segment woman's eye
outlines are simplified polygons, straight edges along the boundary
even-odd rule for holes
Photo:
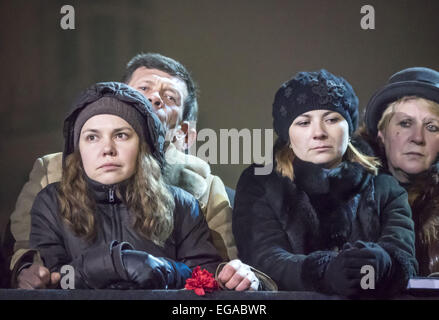
[[[400,126],[404,128],[406,128],[410,127],[411,123],[412,122],[408,120],[405,120],[401,121],[397,124]]]
[[[311,122],[307,121],[300,121],[296,123],[296,125],[301,126],[305,126],[309,124]]]
[[[86,135],[86,140],[89,141],[94,141],[98,138],[94,135],[88,135],[87,137]]]
[[[426,127],[428,131],[433,132],[437,132],[439,131],[439,127],[435,125],[431,124],[428,124]]]
[[[138,88],[143,91],[147,91],[149,88],[150,87],[143,86]]]
[[[339,121],[339,118],[330,118],[326,120],[330,123],[335,123]]]
[[[129,136],[125,133],[117,133],[116,136],[118,139],[125,139]]]

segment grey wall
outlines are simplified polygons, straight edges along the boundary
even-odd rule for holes
[[[204,0],[166,1],[153,0],[101,1],[6,0],[0,2],[0,62],[2,73],[0,89],[0,130],[2,138],[0,144],[0,227],[5,224],[15,205],[16,198],[30,171],[36,157],[62,150],[62,122],[72,100],[77,93],[94,82],[120,79],[125,64],[136,52],[159,52],[179,60],[191,70],[201,89],[199,100],[200,108],[198,129],[211,128],[217,132],[222,128],[271,128],[271,105],[274,94],[280,84],[298,71],[325,68],[334,73],[344,76],[356,89],[362,108],[373,93],[393,73],[408,66],[425,66],[439,69],[439,33],[437,19],[439,4],[438,0],[396,0],[376,1],[338,0],[238,0],[208,1]],[[213,172],[221,177],[227,185],[234,187],[245,165],[212,165]],[[62,30],[60,26],[60,7],[67,3],[73,5],[76,12],[76,30]],[[365,31],[360,28],[360,7],[366,4],[374,5],[376,13],[376,29]]]

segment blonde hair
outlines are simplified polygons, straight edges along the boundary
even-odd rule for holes
[[[416,100],[422,102],[427,105],[429,111],[435,115],[439,116],[439,104],[433,101],[423,98],[416,96],[405,96],[389,104],[383,113],[377,125],[378,131],[385,132],[389,123],[396,111],[396,107],[401,104],[411,100]]]
[[[293,161],[295,157],[293,150],[290,148],[289,144],[283,142],[278,139],[276,142],[275,151],[276,171],[282,176],[287,177],[294,181],[294,174]],[[352,162],[356,162],[363,166],[367,171],[374,175],[378,175],[378,168],[381,164],[378,158],[369,156],[363,154],[349,142],[348,147],[344,156],[345,160]]]
[[[174,223],[174,218],[173,214],[175,206],[174,199],[162,177],[160,167],[156,160],[148,151],[147,145],[143,142],[140,147],[137,159],[137,169],[133,176],[129,179],[124,196],[121,195],[120,190],[115,190],[117,196],[125,201],[133,221],[132,227],[141,236],[152,241],[161,247],[173,231]],[[76,235],[84,238],[88,241],[93,242],[97,235],[95,214],[96,210],[96,203],[88,190],[85,171],[82,166],[82,161],[78,148],[75,152],[66,157],[66,161],[61,180],[58,195],[60,214],[66,223]]]

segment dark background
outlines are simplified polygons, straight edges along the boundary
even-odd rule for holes
[[[62,150],[62,127],[63,119],[73,99],[82,90],[97,81],[120,80],[125,64],[138,52],[158,52],[174,58],[187,66],[200,87],[198,129],[210,128],[219,133],[219,128],[271,128],[271,104],[275,92],[282,83],[298,71],[324,68],[347,79],[357,91],[362,109],[377,88],[383,84],[391,74],[406,67],[423,66],[439,69],[439,0],[392,0],[378,1],[330,0],[196,0],[66,1],[44,0],[0,0],[0,63],[2,72],[0,90],[0,178],[0,228],[4,226],[15,205],[15,201],[37,157]],[[247,165],[211,165],[212,171],[221,177],[228,186],[235,187],[240,173]],[[365,30],[360,28],[361,7],[367,4],[375,7],[376,30]],[[75,7],[75,30],[61,30],[61,7],[67,3]]]

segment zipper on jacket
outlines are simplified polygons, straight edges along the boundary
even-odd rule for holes
[[[111,188],[109,190],[109,202],[112,203],[114,202],[114,190],[115,189]]]

